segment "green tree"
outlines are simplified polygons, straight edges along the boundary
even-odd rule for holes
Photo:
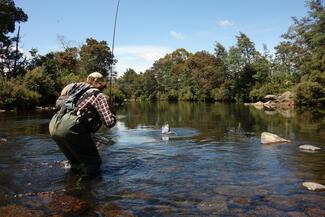
[[[19,34],[15,37],[11,37],[7,34],[15,32],[15,23],[26,22],[28,17],[21,8],[15,6],[14,1],[10,0],[1,0],[0,3],[0,59],[3,61],[0,61],[0,75],[8,77],[16,76],[23,71],[26,62],[24,58],[22,53],[18,50],[16,46],[18,45],[19,39]]]
[[[119,78],[117,82],[119,89],[121,89],[121,90],[127,99],[129,99],[136,98],[135,94],[138,88],[139,88],[138,84],[139,76],[134,70],[129,68],[126,71],[121,78]]]
[[[106,41],[98,41],[95,39],[91,38],[87,38],[86,40],[86,44],[82,45],[81,49],[80,50],[80,54],[81,66],[83,70],[89,73],[92,72],[97,71],[101,73],[106,76],[108,71],[109,67],[116,62],[113,58],[112,52],[108,46]]]
[[[27,89],[37,92],[40,96],[39,101],[40,105],[45,106],[54,104],[55,100],[58,96],[58,92],[56,92],[55,87],[55,82],[48,76],[47,75],[43,67],[38,67],[28,72],[27,72],[23,79],[24,79],[24,84]]]

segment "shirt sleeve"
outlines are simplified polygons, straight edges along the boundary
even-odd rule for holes
[[[78,108],[80,111],[86,108],[90,105],[92,105],[98,112],[102,120],[106,126],[109,126],[115,120],[112,118],[112,114],[109,108],[109,105],[105,96],[103,93],[99,93],[96,97],[93,95],[87,98],[81,102],[78,106]]]
[[[112,114],[109,108],[109,106],[106,98],[104,94],[103,93],[99,93],[94,101],[93,105],[97,110],[99,114],[104,122],[105,125],[108,126],[114,121],[111,117],[112,117]]]

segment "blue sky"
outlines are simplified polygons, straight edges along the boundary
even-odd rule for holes
[[[257,48],[261,50],[264,43],[271,51],[281,40],[281,34],[285,33],[292,22],[291,16],[301,17],[307,14],[304,0],[233,0],[229,1],[211,0],[121,0],[117,26],[115,45],[115,55],[118,60],[116,68],[120,75],[128,68],[132,68],[139,72],[149,68],[155,60],[178,48],[184,48],[191,52],[205,50],[213,53],[215,41],[219,42],[227,48],[236,43],[236,36],[240,31],[245,33],[255,44]],[[65,40],[74,46],[79,46],[84,43],[86,38],[92,37],[98,40],[106,40],[111,48],[115,11],[118,0],[95,0],[91,1],[79,0],[55,0],[50,1],[30,0],[15,0],[16,6],[21,7],[29,17],[26,23],[21,24],[22,50],[26,51],[36,47],[42,55],[52,51],[63,50],[57,36],[64,36]]]

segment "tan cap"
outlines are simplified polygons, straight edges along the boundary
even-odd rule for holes
[[[89,74],[87,78],[87,81],[89,81],[93,79],[94,78],[97,80],[103,80],[104,78],[104,77],[101,73],[97,72],[92,72],[94,73]]]
[[[94,72],[88,75],[88,79],[89,77],[96,78],[103,78],[103,75],[101,73],[97,72]]]

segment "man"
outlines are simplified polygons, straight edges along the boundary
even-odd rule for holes
[[[68,84],[62,91],[61,94],[56,103],[56,107],[60,109],[52,118],[49,127],[50,133],[53,139],[67,158],[71,166],[71,170],[74,172],[81,172],[83,175],[90,176],[98,174],[102,162],[91,134],[97,131],[103,122],[106,126],[110,128],[114,126],[116,122],[116,118],[111,112],[106,98],[102,91],[106,86],[103,75],[97,72],[89,74],[86,82]]]

